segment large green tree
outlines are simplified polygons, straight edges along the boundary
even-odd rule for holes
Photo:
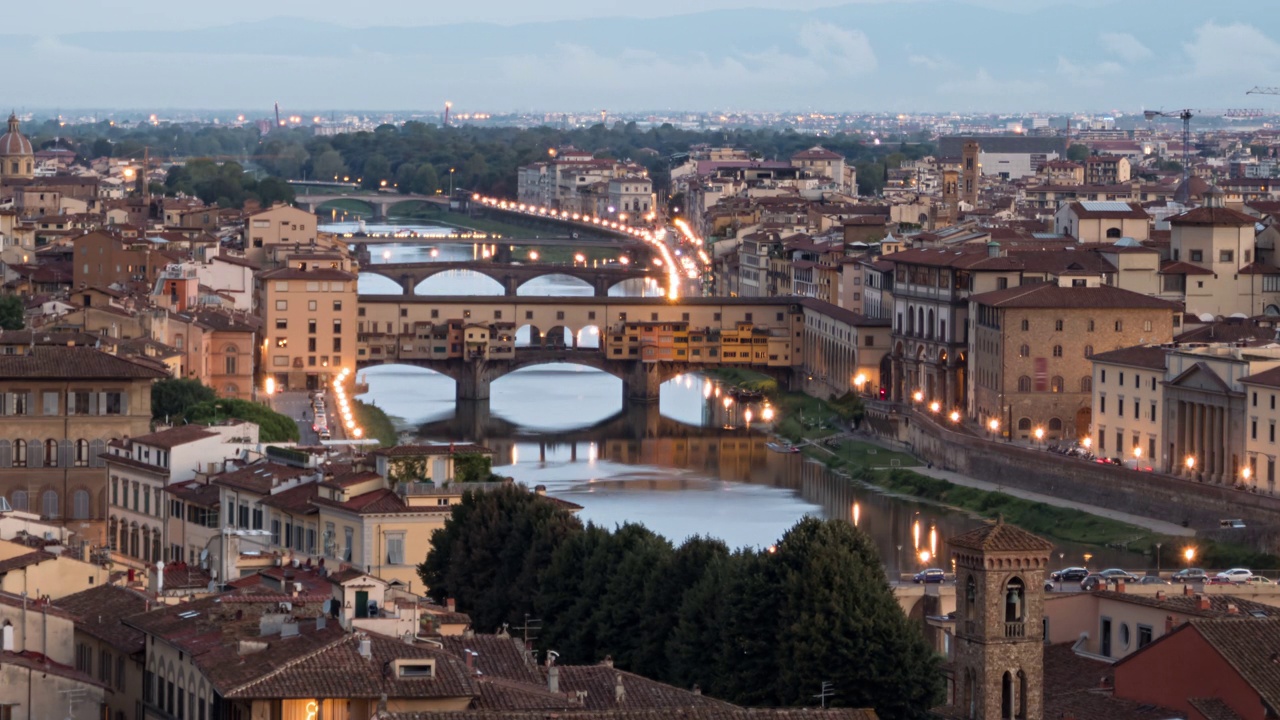
[[[188,410],[201,403],[214,401],[217,397],[215,391],[198,380],[181,378],[166,378],[155,382],[152,386],[151,402],[153,419],[159,422],[173,422],[184,418]]]
[[[486,632],[494,631],[504,623],[519,625],[532,610],[540,573],[550,565],[552,556],[567,539],[581,534],[582,526],[575,518],[544,497],[513,484],[496,489],[466,492],[443,527],[432,533],[432,549],[418,569],[419,576],[434,599],[454,598],[471,617],[474,628]]]
[[[18,330],[25,328],[25,310],[21,297],[14,295],[0,296],[0,329],[7,330]]]

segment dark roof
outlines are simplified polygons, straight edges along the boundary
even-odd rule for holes
[[[313,514],[318,513],[318,509],[311,503],[312,499],[317,496],[318,490],[317,484],[313,482],[299,485],[270,495],[262,500],[262,504],[272,507],[294,516]]]
[[[103,641],[128,654],[138,653],[144,650],[145,633],[122,623],[123,619],[148,611],[149,603],[144,595],[129,589],[112,585],[103,585],[60,598],[55,604],[73,615],[77,629]]]
[[[1241,378],[1240,383],[1280,388],[1280,367],[1278,367],[1245,377]]]
[[[269,494],[276,480],[286,480],[316,473],[313,469],[301,468],[268,461],[252,463],[243,467],[214,475],[209,478],[211,484],[222,485],[265,495]]]
[[[0,355],[0,379],[156,379],[167,377],[167,374],[129,358],[122,358],[88,347],[36,346],[24,354]]]
[[[1166,366],[1167,349],[1157,346],[1134,346],[1105,352],[1097,353],[1091,356],[1092,361],[1146,368],[1157,370],[1164,370]]]
[[[285,267],[259,274],[258,277],[263,280],[312,280],[321,281],[325,280],[350,281],[356,280],[358,276],[352,273],[336,269],[322,268],[307,270],[289,267]]]
[[[445,650],[457,657],[465,660],[467,649],[480,654],[474,659],[475,666],[485,677],[509,680],[545,687],[543,676],[532,659],[532,655],[526,654],[521,640],[506,635],[486,634],[475,634],[471,637],[457,636],[443,636],[437,639],[443,644]]]
[[[1180,307],[1172,302],[1112,286],[1078,287],[1065,286],[1049,283],[1039,283],[992,291],[971,296],[970,300],[976,303],[1001,308],[1059,308],[1075,310],[1098,308],[1133,308],[1174,310]]]
[[[1001,518],[994,523],[989,523],[950,539],[949,544],[954,547],[983,551],[1006,552],[1048,552],[1054,549],[1053,544],[1014,525],[1007,524]]]
[[[390,698],[446,698],[475,697],[479,692],[463,660],[438,649],[418,644],[409,645],[400,640],[367,633],[372,656],[369,660],[359,654],[360,634],[345,634],[339,639],[271,670],[227,693],[230,698],[308,698],[321,697],[376,698],[383,696]],[[389,669],[396,659],[434,659],[434,671],[429,678],[396,677]]]
[[[501,711],[478,709],[467,711],[463,717],[467,720],[547,720],[551,717],[567,720],[878,720],[873,709],[837,708],[822,709],[814,708],[743,708],[727,704],[715,705],[700,705],[685,707],[667,707],[655,709],[625,709],[573,710],[548,714],[546,710]],[[378,716],[378,720],[459,720],[458,712],[413,712],[387,713]],[[1145,716],[1133,720],[1148,720]]]
[[[649,710],[669,708],[686,708],[700,706],[713,706],[728,709],[735,707],[726,702],[614,668],[610,662],[600,664],[579,666],[559,666],[559,690],[570,694],[580,691],[586,691],[582,709],[590,711],[601,711],[639,709]],[[620,681],[624,695],[621,701],[617,701],[617,686]],[[545,684],[548,669],[544,666],[540,670]]]
[[[1109,688],[1114,687],[1114,666],[1109,663],[1080,656],[1073,651],[1070,642],[1046,646],[1044,650],[1043,718],[1072,718],[1078,720],[1165,720],[1182,716],[1177,712],[1116,697]]]
[[[1166,261],[1161,264],[1159,274],[1182,275],[1212,275],[1213,271],[1197,265],[1182,261]]]
[[[1207,720],[1242,720],[1239,715],[1234,712],[1223,700],[1216,698],[1189,698],[1187,702],[1193,707]]]
[[[186,502],[208,507],[216,507],[220,502],[220,491],[218,487],[192,480],[170,484],[165,487],[166,491]]]
[[[1236,619],[1192,620],[1191,625],[1240,675],[1261,697],[1266,705],[1272,708],[1280,708],[1280,663],[1276,662],[1276,648],[1280,647],[1280,617],[1261,620]]]
[[[156,432],[131,438],[127,444],[142,444],[159,448],[169,449],[210,437],[215,437],[218,433],[211,432],[201,425],[190,424],[173,427]]]
[[[1258,219],[1241,212],[1221,207],[1199,207],[1169,218],[1169,222],[1174,225],[1246,226],[1251,227],[1257,223]]]
[[[38,550],[19,555],[0,561],[0,574],[24,568],[44,562],[57,559],[57,555],[42,550]]]
[[[465,453],[494,454],[493,450],[483,446],[467,443],[448,444],[420,445],[398,445],[387,448],[380,448],[371,452],[370,454],[394,458],[399,457],[413,457],[427,455],[445,455]]]
[[[390,514],[407,513],[448,515],[453,509],[448,505],[427,505],[409,506],[393,489],[381,488],[351,498],[344,502],[318,497],[312,498],[312,503],[342,509],[359,514]]]
[[[1211,342],[1230,343],[1246,341],[1272,341],[1276,334],[1274,321],[1263,324],[1251,319],[1228,318],[1185,331],[1175,337],[1175,342],[1183,343],[1198,342]],[[1198,318],[1192,317],[1188,322],[1199,323]]]

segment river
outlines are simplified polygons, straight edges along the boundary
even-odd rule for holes
[[[890,575],[944,565],[933,559],[950,557],[945,539],[982,523],[969,515],[864,488],[801,456],[770,451],[765,445],[772,437],[759,425],[760,407],[752,409],[756,423],[748,423],[741,404],[726,409],[716,395],[717,383],[694,372],[664,384],[658,406],[623,406],[621,381],[603,372],[579,366],[558,364],[522,369],[493,382],[489,404],[455,404],[453,381],[430,371],[401,365],[377,367],[360,372],[370,389],[362,399],[377,404],[410,433],[425,441],[478,441],[495,450],[495,471],[583,506],[582,519],[611,527],[627,521],[640,523],[676,542],[697,533],[721,538],[731,546],[768,547],[802,516],[841,518],[856,524],[874,540]],[[380,245],[375,250],[375,263],[467,259],[473,250],[470,245]],[[1054,551],[1053,567],[1083,564],[1085,552],[1093,555],[1089,567],[1147,567],[1143,556],[1103,548],[1063,545]],[[431,277],[418,287],[419,294],[499,294],[501,288],[487,278],[463,271]],[[587,295],[591,289],[569,278],[546,277],[526,284],[520,295]],[[368,275],[360,277],[360,292],[400,292],[399,286],[382,276]],[[644,287],[615,288],[616,292],[636,296]]]

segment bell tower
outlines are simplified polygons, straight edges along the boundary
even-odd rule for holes
[[[981,171],[980,158],[980,146],[977,141],[969,140],[964,143],[962,153],[962,180],[961,197],[964,202],[976,208],[978,204]]]
[[[1002,520],[950,539],[957,580],[956,634],[952,664],[954,689],[952,716],[972,720],[1043,720],[1043,597],[1044,578],[1053,544]]]

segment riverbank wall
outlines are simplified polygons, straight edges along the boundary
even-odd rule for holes
[[[871,423],[870,427],[887,439],[900,441],[906,450],[938,467],[1011,487],[1186,525],[1204,537],[1247,545],[1268,552],[1280,551],[1280,542],[1274,529],[1280,522],[1280,498],[1243,491],[1231,487],[1197,482],[1158,473],[1140,472],[1124,468],[1051,455],[1044,451],[975,436],[940,425],[927,416],[915,413]],[[1220,524],[1223,519],[1243,519],[1247,528],[1222,530]]]

